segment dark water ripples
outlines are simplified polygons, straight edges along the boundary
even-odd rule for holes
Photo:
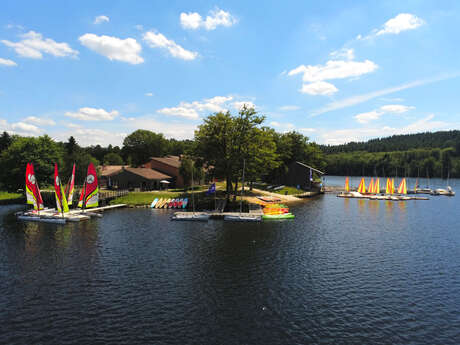
[[[16,207],[0,207],[1,230],[0,251],[0,342],[11,344],[50,343],[61,344],[149,343],[156,344],[303,344],[310,343],[333,344],[457,344],[460,337],[460,234],[458,230],[460,201],[457,197],[402,203],[339,199],[331,194],[292,207],[297,219],[292,221],[251,224],[236,224],[214,221],[204,224],[170,222],[168,210],[130,209],[107,212],[102,219],[62,226],[43,224],[17,224],[12,214]]]

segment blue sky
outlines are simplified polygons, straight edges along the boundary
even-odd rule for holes
[[[321,144],[333,144],[399,134],[460,128],[458,97],[460,78],[460,54],[457,24],[460,20],[459,3],[455,1],[383,1],[379,2],[331,1],[248,2],[194,1],[53,1],[39,2],[3,0],[0,15],[0,130],[23,135],[41,135],[46,133],[58,140],[66,141],[72,134],[81,145],[121,145],[124,137],[140,127],[180,139],[191,138],[204,117],[216,111],[228,110],[235,114],[242,104],[254,105],[260,113],[266,115],[266,124],[281,132],[296,130]]]

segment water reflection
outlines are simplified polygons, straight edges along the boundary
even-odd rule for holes
[[[1,213],[0,270],[0,316],[2,323],[0,343],[48,343],[55,339],[62,343],[246,344],[362,343],[435,344],[456,344],[460,314],[460,269],[458,263],[460,237],[459,198],[441,198],[420,202],[403,202],[342,199],[332,195],[325,195],[290,208],[297,218],[293,221],[244,224],[211,221],[207,223],[170,222],[168,210],[130,209],[109,212],[101,219],[62,226],[19,222]]]

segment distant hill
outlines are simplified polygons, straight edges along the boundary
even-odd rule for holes
[[[326,163],[326,172],[331,175],[378,176],[406,176],[455,177],[460,178],[460,130],[430,132],[405,135],[395,135],[390,137],[370,140],[366,142],[352,142],[341,145],[328,146],[322,145],[321,149],[325,155]]]
[[[361,151],[372,152],[382,152],[405,151],[413,149],[424,149],[441,148],[456,147],[460,148],[460,130],[453,130],[451,131],[446,131],[430,132],[402,135],[394,135],[390,137],[374,139],[364,142],[352,142],[340,145],[321,145],[320,148],[326,154]]]

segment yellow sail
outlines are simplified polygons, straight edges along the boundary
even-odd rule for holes
[[[394,178],[392,178],[391,181],[391,194],[394,194],[395,192],[395,187]]]
[[[374,180],[372,177],[368,188],[368,193],[374,193]]]
[[[359,185],[358,190],[358,192],[362,194],[366,193],[366,189],[365,182],[364,178],[362,178]]]
[[[349,181],[349,177],[346,177],[345,182],[345,191],[348,192],[350,191]]]
[[[386,188],[385,192],[386,194],[390,194],[392,193],[391,190],[391,181],[388,177],[386,183]]]
[[[380,187],[379,178],[376,178],[376,180],[374,186],[374,191],[372,191],[376,194],[379,194],[380,192]]]
[[[407,194],[407,187],[406,180],[407,179],[403,178],[398,188],[398,193],[401,194]]]

